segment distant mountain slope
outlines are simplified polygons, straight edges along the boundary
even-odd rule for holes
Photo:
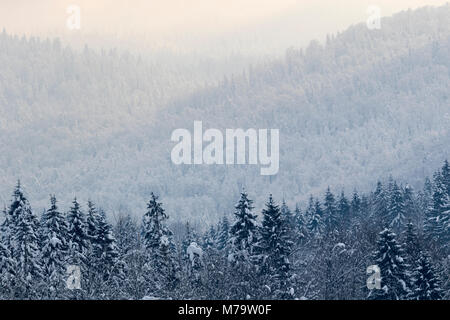
[[[362,24],[330,38],[324,46],[314,42],[304,50],[289,49],[282,60],[250,68],[244,74],[226,79],[218,86],[211,86],[173,101],[169,99],[165,108],[157,111],[152,121],[122,122],[120,113],[110,116],[117,125],[124,124],[120,130],[92,131],[89,140],[76,138],[87,129],[73,125],[63,125],[43,141],[31,128],[23,127],[1,136],[0,160],[3,179],[1,187],[3,197],[20,175],[38,205],[45,205],[47,193],[57,191],[66,202],[75,192],[82,198],[91,197],[105,207],[136,211],[143,209],[150,190],[160,193],[170,215],[184,219],[212,219],[231,209],[230,205],[243,185],[256,200],[259,208],[269,192],[290,202],[304,199],[311,192],[321,192],[329,185],[335,189],[353,186],[365,189],[376,178],[391,175],[404,178],[413,183],[432,171],[450,152],[450,5],[439,8],[426,8],[401,13],[383,20],[381,30],[369,30]],[[257,166],[175,166],[170,162],[171,132],[177,128],[192,129],[194,120],[202,120],[205,128],[280,128],[280,173],[274,177],[261,177]],[[82,108],[71,111],[76,114],[109,97],[108,85],[102,83],[97,87],[78,91],[81,96],[92,89]],[[1,96],[0,110],[18,112],[12,96]],[[29,77],[18,77],[16,97],[23,97],[31,81]],[[113,87],[130,86],[132,78],[110,79]],[[53,91],[49,88],[43,91],[53,100],[61,96],[63,88]],[[73,86],[80,86],[85,79],[73,76]],[[79,69],[89,67],[88,61],[80,61]],[[21,64],[8,71],[18,74]],[[53,124],[40,122],[52,132]],[[2,121],[8,121],[10,115],[0,117]],[[133,69],[125,63],[122,70]],[[142,77],[152,77],[145,71]],[[120,95],[118,99],[131,99]],[[36,117],[32,113],[30,123]],[[101,66],[104,61],[98,57]]]

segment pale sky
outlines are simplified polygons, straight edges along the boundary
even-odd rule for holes
[[[66,10],[69,5],[78,5],[81,9],[81,29],[77,31],[79,35],[95,33],[124,36],[128,34],[143,35],[147,37],[156,37],[162,34],[188,37],[192,34],[213,36],[230,33],[241,34],[248,32],[259,33],[263,39],[265,33],[272,34],[266,41],[275,41],[278,36],[291,37],[297,34],[310,40],[320,37],[327,33],[333,33],[343,30],[352,24],[367,21],[367,8],[371,5],[379,6],[384,17],[402,10],[428,5],[444,5],[449,0],[307,0],[133,0],[0,0],[0,28],[4,27],[9,33],[46,35],[69,34],[66,24],[69,15]],[[286,44],[291,40],[286,39]]]

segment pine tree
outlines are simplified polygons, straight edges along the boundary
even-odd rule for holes
[[[308,233],[306,221],[305,217],[303,213],[298,205],[296,205],[296,208],[294,213],[295,231],[295,237],[298,241],[302,241],[306,238]]]
[[[283,200],[282,204],[280,208],[281,216],[284,221],[284,225],[286,229],[288,237],[292,242],[296,238],[295,219],[295,218],[291,211],[284,200]]]
[[[95,254],[98,260],[98,264],[103,274],[103,279],[107,279],[111,273],[117,262],[119,255],[115,237],[114,238],[113,230],[112,226],[107,222],[105,211],[101,210],[100,211],[97,218],[98,219],[97,236],[97,242],[98,246],[96,254]]]
[[[355,190],[353,193],[351,204],[351,214],[353,217],[357,217],[361,215],[361,200],[357,191]]]
[[[257,291],[259,280],[257,275],[254,270],[257,257],[257,250],[256,244],[258,240],[258,230],[256,224],[256,215],[252,213],[253,207],[253,201],[249,199],[247,193],[243,190],[239,201],[234,212],[235,220],[230,229],[228,248],[228,276],[227,285],[229,286],[228,291],[231,297],[242,299],[258,295]]]
[[[440,171],[434,174],[433,185],[433,192],[432,201],[426,213],[427,218],[425,222],[424,228],[427,235],[430,239],[434,239],[436,241],[442,240],[444,227],[443,226],[442,215],[446,210],[446,205],[448,197],[446,193],[447,188],[444,182],[444,179]]]
[[[289,257],[292,250],[292,242],[289,233],[288,219],[284,217],[282,212],[279,207],[273,200],[272,195],[270,195],[269,200],[266,204],[266,208],[262,210],[263,220],[261,230],[261,237],[258,243],[258,249],[260,250],[262,257],[261,263],[263,272],[270,277],[267,285],[273,293],[273,298],[284,299],[293,297],[293,289],[289,282],[290,274],[290,264]]]
[[[87,206],[88,204],[88,211],[86,217],[86,234],[91,246],[90,250],[94,251],[98,250],[98,232],[99,214],[93,202],[89,200]]]
[[[37,289],[43,277],[40,252],[39,221],[31,209],[30,205],[23,192],[19,182],[14,192],[13,199],[8,212],[8,218],[10,225],[10,231],[12,231],[11,244],[12,249],[11,254],[16,263],[16,280],[18,284],[18,289],[23,297],[31,298],[37,294]]]
[[[422,249],[418,237],[417,231],[413,223],[409,222],[403,235],[404,243],[404,252],[407,258],[407,263],[413,266],[418,261]]]
[[[405,207],[402,191],[398,184],[394,181],[391,186],[390,191],[388,209],[388,215],[386,219],[387,222],[392,229],[396,231],[401,231],[406,224]]]
[[[413,300],[438,300],[442,298],[442,290],[440,287],[440,283],[434,271],[429,259],[425,254],[421,253],[414,276],[414,290],[410,293],[409,298]]]
[[[403,196],[402,194],[404,205],[405,219],[409,221],[414,221],[415,225],[419,225],[421,220],[420,214],[420,210],[418,210],[418,205],[416,199],[414,190],[410,185],[406,185],[403,191]]]
[[[76,198],[72,202],[73,205],[68,213],[66,217],[67,221],[68,230],[67,235],[68,235],[67,239],[69,248],[69,262],[73,265],[79,266],[83,273],[86,271],[87,256],[89,252],[89,238],[87,232],[86,219],[85,215],[81,210],[80,206]]]
[[[387,217],[389,216],[388,211],[388,200],[383,186],[381,182],[379,181],[378,180],[376,189],[373,195],[373,218],[380,224],[384,226],[388,226],[390,222],[391,221],[387,221]]]
[[[384,229],[379,235],[379,238],[377,242],[377,250],[374,254],[373,258],[376,265],[380,268],[381,274],[381,289],[375,289],[369,292],[369,299],[384,300],[399,300],[406,299],[409,292],[408,284],[412,282],[408,275],[407,268],[403,253],[401,246],[397,244],[396,235],[388,229]]]
[[[254,247],[257,240],[257,229],[255,221],[258,216],[252,213],[253,208],[253,201],[249,199],[247,194],[244,190],[241,194],[241,198],[235,208],[235,221],[230,230],[230,250],[228,260],[234,264],[247,266],[251,265],[254,252]]]
[[[56,298],[62,293],[65,282],[65,271],[68,246],[67,240],[68,234],[68,230],[66,221],[64,215],[58,211],[56,196],[51,196],[50,201],[51,204],[49,209],[43,214],[41,227],[42,231],[42,250],[43,272],[46,278],[50,288],[49,297]]]
[[[215,229],[213,225],[211,225],[208,231],[204,234],[203,241],[203,248],[206,250],[216,250],[217,231]]]
[[[336,229],[339,223],[338,212],[338,211],[335,198],[333,193],[331,192],[330,187],[328,187],[325,196],[323,207],[324,207],[323,214],[323,215],[325,219],[325,224],[326,228],[328,231],[332,231]]]
[[[324,231],[323,212],[319,201],[317,199],[314,203],[311,209],[311,198],[310,200],[310,208],[309,206],[310,214],[311,215],[308,224],[308,229],[310,233],[311,234],[315,237],[318,238],[322,236]]]
[[[147,272],[151,273],[148,280],[150,287],[148,292],[156,292],[163,296],[167,296],[171,290],[175,288],[179,281],[179,266],[177,266],[175,258],[175,247],[172,240],[172,232],[166,227],[165,222],[168,218],[162,206],[162,203],[158,202],[158,198],[155,194],[151,193],[151,198],[148,204],[146,213],[143,218],[142,229],[143,243],[146,249],[148,257],[146,268]],[[156,269],[159,272],[156,274]]]
[[[10,249],[10,243],[9,241],[10,237],[9,232],[8,217],[5,208],[4,212],[4,220],[0,228],[0,299],[12,299],[14,291],[14,283],[16,267],[15,261],[12,257]]]
[[[219,227],[217,242],[217,248],[222,251],[226,250],[227,244],[229,240],[229,231],[230,227],[228,217],[224,216],[221,221],[218,227]]]
[[[351,210],[351,206],[343,191],[342,191],[339,199],[338,206],[338,214],[340,222],[340,225],[345,229],[347,229],[350,225],[350,218],[351,220],[350,214]]]

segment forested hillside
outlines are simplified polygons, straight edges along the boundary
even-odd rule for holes
[[[247,189],[242,191],[233,213],[226,214],[204,233],[187,222],[184,228],[170,228],[171,214],[155,194],[150,193],[146,211],[142,211],[138,220],[127,214],[117,216],[114,225],[106,213],[90,201],[85,205],[74,198],[70,209],[65,213],[61,210],[55,196],[51,196],[48,209],[40,216],[34,211],[19,181],[14,190],[12,200],[4,211],[0,228],[0,299],[299,299],[318,299],[437,300],[450,298],[450,167],[447,161],[434,174],[432,180],[426,178],[423,189],[417,191],[392,179],[385,182],[378,181],[373,192],[363,193],[356,190],[351,194],[336,193],[329,187],[324,194],[311,195],[308,202],[291,207],[270,195],[259,195],[267,197],[263,211],[256,210],[253,195],[258,193]],[[78,267],[79,274],[74,276],[65,271]],[[378,270],[378,280],[370,281],[374,270]]]
[[[164,67],[147,59],[114,52],[94,52],[88,49],[80,53],[59,46],[57,42],[13,37],[3,33],[0,37],[0,194],[4,203],[9,202],[8,189],[18,177],[27,185],[36,207],[44,208],[48,194],[56,191],[65,204],[76,194],[83,200],[90,198],[110,212],[141,212],[150,191],[154,191],[164,198],[167,209],[175,220],[214,221],[224,213],[233,210],[232,205],[243,187],[255,191],[255,202],[260,210],[268,193],[272,193],[276,199],[285,199],[288,204],[306,200],[309,194],[322,192],[329,186],[351,192],[354,187],[368,192],[376,179],[392,176],[416,186],[449,154],[450,102],[450,10],[448,6],[404,12],[382,20],[381,30],[370,30],[363,24],[351,27],[347,31],[329,37],[324,45],[314,41],[305,49],[288,49],[283,59],[253,66],[217,82],[217,76],[190,78],[191,71],[199,66],[178,66],[182,69]],[[277,176],[261,177],[256,166],[174,166],[170,160],[171,132],[178,127],[192,130],[194,120],[202,120],[205,128],[280,128],[280,170]]]

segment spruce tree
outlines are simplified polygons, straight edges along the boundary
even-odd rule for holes
[[[16,273],[16,266],[15,261],[12,257],[10,249],[10,237],[9,232],[10,232],[7,218],[8,218],[5,208],[4,212],[4,220],[0,227],[0,299],[12,299],[14,292],[14,281]]]
[[[311,235],[312,235],[316,238],[320,238],[323,235],[324,231],[323,212],[319,200],[316,200],[313,205],[312,207],[313,208],[309,207],[310,212],[311,211],[310,215],[311,214],[308,224],[308,229]],[[311,198],[310,200],[310,206],[311,206]]]
[[[43,278],[40,249],[39,222],[23,192],[19,182],[14,192],[13,199],[8,212],[8,219],[10,224],[11,238],[11,254],[16,263],[16,280],[19,290],[23,297],[31,298],[37,294],[37,289]]]
[[[336,229],[339,223],[338,212],[338,210],[334,194],[331,192],[330,187],[328,187],[325,196],[323,207],[323,213],[325,225],[327,231],[332,231]]]
[[[102,271],[103,277],[106,281],[110,275],[117,262],[119,255],[115,237],[114,235],[112,226],[107,221],[105,212],[101,209],[97,218],[98,219],[97,232],[97,251],[95,255],[97,257],[99,266]]]
[[[426,215],[426,219],[424,227],[426,235],[431,239],[438,241],[441,236],[442,229],[442,225],[440,219],[445,206],[447,197],[446,192],[446,188],[443,177],[441,172],[435,172],[433,180],[433,193],[432,200],[427,210]]]
[[[350,218],[351,220],[350,214],[351,210],[351,206],[348,200],[345,195],[343,189],[342,191],[339,199],[338,206],[338,214],[340,222],[340,225],[345,229],[347,229],[350,225]]]
[[[158,293],[159,295],[167,297],[170,293],[169,292],[175,288],[179,281],[179,267],[176,263],[175,256],[175,246],[172,240],[172,232],[166,227],[165,223],[168,218],[162,206],[162,203],[158,202],[158,197],[152,192],[151,197],[147,207],[147,211],[143,217],[142,230],[143,243],[146,249],[148,258],[146,269],[148,273],[147,281],[150,286],[148,293]]]
[[[414,288],[408,297],[413,300],[438,300],[442,298],[442,290],[440,286],[440,282],[436,275],[428,257],[422,253],[417,263],[417,266],[414,275]]]
[[[386,220],[390,227],[397,232],[403,230],[406,223],[406,218],[405,207],[402,190],[394,180],[391,186],[390,191],[387,217]]]
[[[229,232],[230,226],[228,218],[224,216],[218,226],[219,232],[218,230],[217,244],[217,248],[222,251],[226,250],[228,241],[229,241]]]
[[[376,189],[373,195],[373,207],[372,205],[373,211],[373,219],[379,224],[383,226],[388,226],[391,221],[388,221],[388,199],[382,183],[378,180]]]
[[[359,196],[358,192],[355,190],[353,193],[352,199],[351,202],[351,215],[354,217],[359,217],[361,214],[361,199]]]
[[[407,268],[402,248],[396,241],[396,235],[388,229],[384,229],[379,235],[379,238],[377,242],[377,249],[373,256],[374,264],[380,268],[381,274],[381,289],[374,289],[370,291],[369,296],[370,299],[381,300],[401,300],[406,299],[410,291],[409,286],[411,280],[408,276]]]
[[[285,299],[293,297],[293,290],[289,280],[290,276],[290,264],[289,257],[292,250],[292,242],[289,233],[288,219],[284,217],[282,212],[278,205],[276,205],[271,194],[269,200],[266,204],[266,208],[262,210],[263,220],[261,230],[261,237],[258,243],[258,247],[262,256],[261,262],[262,270],[268,277],[267,287],[271,287],[272,294],[272,298]],[[286,214],[286,209],[283,213]]]
[[[89,238],[87,232],[86,219],[85,215],[81,210],[80,206],[76,198],[72,202],[73,205],[68,213],[66,217],[67,221],[68,230],[67,235],[68,235],[67,239],[69,248],[69,264],[80,266],[82,273],[86,271],[87,264],[87,258],[89,251]]]
[[[252,211],[254,209],[253,205],[253,201],[249,199],[246,192],[242,191],[241,196],[234,213],[235,217],[235,221],[231,227],[230,232],[230,240],[229,238],[230,249],[228,260],[234,264],[250,266],[252,262],[252,257],[254,253],[254,247],[257,240],[257,229],[255,221],[257,217]]]
[[[68,245],[67,241],[68,233],[67,223],[63,214],[59,212],[57,205],[56,197],[54,195],[50,197],[50,208],[43,214],[41,227],[42,231],[42,250],[43,272],[47,282],[50,288],[49,297],[58,297],[62,292],[65,282],[66,261],[68,252]]]
[[[304,214],[301,210],[298,204],[296,207],[294,214],[295,230],[295,237],[298,241],[302,241],[306,238],[308,233],[306,220]]]

